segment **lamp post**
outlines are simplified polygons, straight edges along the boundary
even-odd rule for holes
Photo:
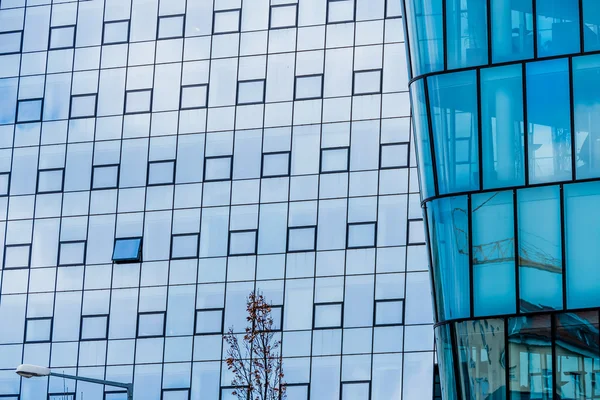
[[[129,383],[124,383],[105,380],[83,377],[57,373],[52,372],[49,368],[33,365],[23,364],[18,366],[15,372],[20,376],[26,378],[50,376],[75,380],[123,388],[127,390],[127,400],[133,400],[133,384]]]

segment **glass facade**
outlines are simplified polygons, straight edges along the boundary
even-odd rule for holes
[[[597,145],[596,122],[600,117],[598,30],[600,12],[596,1],[558,0],[402,0],[406,20],[406,50],[409,57],[410,87],[422,198],[432,270],[436,326],[437,355],[442,397],[447,400],[600,399],[597,364],[599,359],[598,314],[600,307],[600,273],[597,250],[600,189],[600,149]]]
[[[465,189],[478,182],[469,172],[477,166],[477,151],[472,152],[469,164],[456,168],[453,158],[436,165],[432,152],[418,160],[411,139],[410,104],[401,2],[377,0],[0,0],[0,400],[122,400],[120,389],[55,378],[20,379],[13,370],[21,363],[49,366],[62,373],[133,383],[135,400],[232,399],[231,375],[224,363],[222,332],[230,327],[241,333],[246,326],[246,296],[259,289],[273,305],[273,316],[281,338],[289,400],[418,400],[434,398],[434,331],[424,223],[420,205],[417,162],[432,180],[443,169],[445,190]],[[426,128],[429,105],[444,114],[451,78],[428,83],[440,91],[425,98],[426,86],[412,97],[423,104],[414,123]],[[436,143],[443,135],[433,129],[418,136],[419,143]],[[468,313],[468,300],[446,306],[455,315]],[[477,90],[476,75],[465,73],[466,90]],[[427,9],[433,23],[441,23],[441,8]],[[433,44],[422,57],[431,57],[431,70],[438,67]],[[472,48],[456,47],[457,65],[465,63],[461,55]],[[440,249],[439,263],[454,255],[447,249]],[[447,205],[438,210],[439,218],[449,220]],[[577,64],[580,75],[588,73],[588,64]],[[456,286],[449,275],[441,290]],[[476,135],[463,136],[476,148]],[[577,264],[583,273],[594,266]],[[472,110],[459,118],[474,118]]]

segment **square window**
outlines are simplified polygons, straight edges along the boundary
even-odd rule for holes
[[[195,233],[193,234],[180,234],[172,235],[171,246],[171,258],[176,259],[197,258],[198,254],[199,234]]]
[[[167,160],[165,161],[153,161],[148,163],[148,170],[147,185],[151,186],[173,184],[175,179],[175,160]]]
[[[146,337],[159,337],[165,335],[165,322],[166,312],[147,312],[143,313],[138,313],[138,318],[137,337],[141,338]]]
[[[237,102],[238,105],[264,103],[265,99],[265,82],[264,78],[259,80],[238,81]]]
[[[282,5],[277,5],[271,6],[270,13],[270,29],[286,28],[293,27],[297,27],[297,4],[284,4]]]
[[[122,263],[139,262],[141,261],[142,247],[142,237],[138,237],[134,238],[116,238],[114,248],[112,259],[115,263]]]
[[[59,242],[59,256],[58,265],[64,266],[65,265],[81,265],[85,264],[86,245],[86,241],[68,241],[64,242]]]
[[[349,223],[348,227],[347,248],[365,248],[374,247],[376,243],[376,222],[362,222],[360,223]]]
[[[391,299],[389,300],[375,300],[374,326],[402,325],[404,320],[404,299]]]
[[[330,148],[321,150],[321,159],[320,172],[324,173],[347,172],[349,163],[349,147],[341,147],[339,148]]]
[[[119,21],[108,21],[104,22],[102,44],[106,45],[113,44],[120,44],[129,42],[130,28],[130,20],[121,20]]]
[[[315,74],[317,75],[295,76],[295,89],[294,100],[300,100],[319,99],[323,97],[323,74]]]
[[[119,164],[114,164],[112,165],[101,165],[93,167],[92,178],[92,189],[113,189],[118,187],[119,177]]]
[[[376,94],[381,93],[382,81],[382,72],[381,68],[376,70],[358,71],[354,71],[353,94],[355,95],[359,95]]]
[[[425,244],[426,241],[425,236],[425,231],[424,224],[422,219],[418,219],[414,220],[408,220],[408,244]]]
[[[103,340],[107,339],[108,333],[108,327],[109,315],[85,315],[81,317],[81,327],[80,340]]]
[[[4,269],[9,269],[28,268],[30,265],[31,248],[31,244],[20,244],[16,245],[5,245],[4,262]]]
[[[288,227],[288,237],[287,252],[315,251],[316,247],[316,226],[304,226],[300,227]]]
[[[152,89],[143,89],[137,90],[126,91],[125,106],[125,114],[130,114],[150,112],[151,108],[152,100]]]
[[[342,382],[341,387],[341,400],[370,400],[371,385],[370,381],[356,381],[354,382]]]
[[[52,27],[50,28],[49,49],[52,50],[73,48],[75,45],[75,25],[71,25],[69,26],[64,26]]]
[[[283,305],[271,305],[271,316],[273,320],[272,331],[281,331],[282,329],[283,315]]]
[[[75,393],[64,393],[60,392],[62,393],[49,393],[48,396],[48,400],[76,400],[76,396]]]
[[[53,317],[44,317],[42,318],[27,318],[26,322],[25,337],[25,343],[33,343],[48,342],[51,340],[52,326]]]
[[[18,101],[17,110],[17,123],[38,122],[42,121],[43,99],[39,98],[40,99],[27,99]]]
[[[96,116],[97,102],[97,94],[89,94],[75,95],[71,96],[70,113],[70,118],[74,119],[77,118],[83,118],[94,117]]]
[[[262,161],[262,178],[275,177],[282,177],[290,175],[290,165],[291,159],[289,150],[286,152],[282,152],[264,153]]]
[[[223,334],[223,317],[224,309],[201,309],[196,311],[195,333],[196,335],[217,334]]]
[[[4,55],[15,54],[20,53],[22,49],[22,45],[23,31],[12,31],[8,32],[0,32],[0,55]]]
[[[324,329],[341,328],[342,324],[342,315],[343,303],[339,302],[334,303],[318,303],[314,304],[314,310],[313,329]]]
[[[327,23],[337,23],[350,22],[354,21],[355,17],[355,0],[327,0]]]
[[[402,6],[400,2],[392,0],[387,0],[385,1],[386,7],[386,18],[401,18],[402,16]]]
[[[0,173],[0,197],[6,196],[9,194],[10,182],[10,174],[11,173],[8,172],[4,173]]]
[[[219,34],[239,32],[240,31],[241,19],[240,20],[241,9],[234,9],[230,10],[215,11],[213,21],[213,34]]]
[[[389,144],[382,144],[380,151],[380,169],[401,168],[408,167],[408,163],[409,159],[408,155],[409,149],[409,143],[391,143]]]
[[[118,390],[115,391],[113,390],[109,391],[105,391],[103,400],[127,400],[127,393],[126,391]]]
[[[185,19],[185,15],[172,15],[170,16],[159,16],[158,25],[158,34],[157,39],[166,39],[179,38],[183,37],[184,33]]]
[[[206,108],[208,104],[208,84],[199,84],[197,85],[192,85],[182,86],[180,105],[180,109],[189,109]]]
[[[55,169],[38,170],[37,193],[55,193],[63,191],[64,177],[64,168],[58,168]]]
[[[189,389],[163,389],[162,392],[162,399],[160,400],[189,400],[190,396],[190,392]]]
[[[229,256],[242,255],[251,255],[256,254],[257,250],[257,230],[242,230],[238,231],[230,231],[229,236]]]
[[[204,181],[213,181],[232,180],[232,156],[217,156],[215,157],[205,157],[204,177]]]
[[[288,383],[286,386],[286,394],[287,400],[308,400],[309,398],[310,387],[308,383],[296,383],[292,384]]]

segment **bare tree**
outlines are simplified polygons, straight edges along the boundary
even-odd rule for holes
[[[245,329],[245,333],[242,339],[238,341],[238,336],[234,334],[233,328],[229,328],[228,332],[224,335],[224,339],[228,346],[226,362],[228,368],[233,374],[231,385],[235,388],[232,394],[240,400],[284,400],[286,396],[286,387],[283,381],[284,376],[282,367],[281,344],[277,337],[271,312],[271,305],[267,303],[261,293],[250,292],[247,301],[247,319],[248,325]]]

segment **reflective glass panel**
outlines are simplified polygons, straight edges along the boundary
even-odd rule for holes
[[[421,198],[426,199],[435,195],[434,175],[431,148],[431,135],[429,129],[426,102],[426,95],[424,87],[424,80],[418,80],[412,84],[410,93],[412,98],[414,133],[415,140],[418,151],[418,170],[420,177],[419,181],[420,185]]]
[[[579,52],[580,48],[579,17],[579,0],[536,0],[537,28],[537,57],[544,57]]]
[[[491,5],[490,14],[491,18],[492,62],[495,63],[512,61],[533,58],[533,21],[532,0],[491,0]]]
[[[141,248],[142,238],[132,238],[130,239],[116,239],[112,258],[114,262],[131,262],[140,261],[141,257]]]
[[[416,77],[423,74],[443,70],[444,66],[443,57],[443,27],[442,0],[406,0],[405,4],[407,20],[406,22],[408,31],[410,51],[412,66],[413,76]]]
[[[446,30],[447,52],[447,69],[453,69],[462,68],[486,64],[488,56],[487,19],[487,6],[485,1],[453,0],[446,0]]]

